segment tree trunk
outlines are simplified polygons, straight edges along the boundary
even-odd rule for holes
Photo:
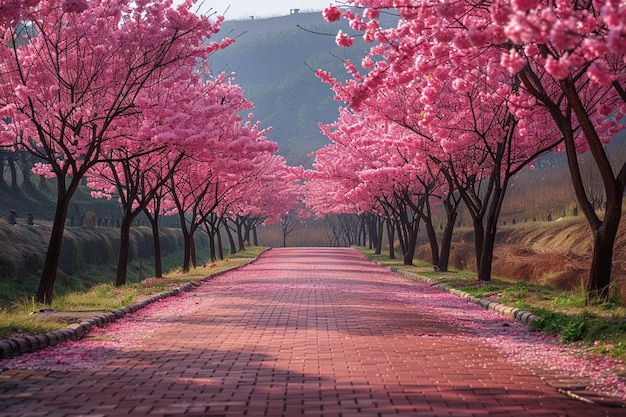
[[[211,262],[216,262],[217,260],[216,246],[215,239],[215,233],[210,233],[208,234],[209,242],[210,258]]]
[[[223,218],[223,222],[226,233],[229,240],[230,250],[231,255],[233,255],[233,256],[237,254],[237,250],[233,236],[230,228],[228,225],[228,220],[224,219]]]
[[[3,174],[5,164],[4,161],[6,158],[7,152],[0,150],[0,172]],[[8,184],[4,181],[4,175],[0,175],[0,189],[2,189],[7,188]]]
[[[9,153],[8,155],[7,153],[7,162],[9,167],[11,178],[10,188],[14,190],[18,190],[17,176],[17,172],[13,153]]]
[[[20,152],[20,166],[22,174],[23,179],[23,183],[22,188],[27,194],[32,194],[35,189],[31,181],[31,176],[32,172],[31,170],[33,163],[29,162],[27,157],[29,154],[25,152]]]
[[[219,220],[218,222],[218,226],[216,235],[217,239],[217,244],[218,256],[219,260],[224,260],[224,256],[223,245],[221,234],[219,226]]]
[[[161,249],[159,227],[158,219],[158,215],[152,216],[146,211],[146,215],[149,220],[151,224],[153,240],[154,258],[155,278],[163,278],[162,266],[162,262]]]
[[[197,259],[196,244],[194,238],[194,233],[190,231],[190,239],[189,237],[190,245],[190,258],[191,266],[196,267],[197,267]]]
[[[118,260],[115,285],[117,287],[124,286],[126,283],[128,260],[129,260],[130,238],[130,229],[133,217],[127,210],[123,216],[120,229],[120,243],[118,255]]]
[[[48,193],[49,191],[48,182],[47,184],[46,179],[43,175],[39,177],[38,190],[44,193]]]
[[[238,246],[238,251],[244,251],[245,249],[244,237],[243,235],[242,224],[239,220],[235,222],[237,230]]]
[[[440,260],[439,253],[439,247],[437,235],[434,226],[432,222],[432,218],[429,214],[429,216],[423,217],[431,250],[432,265],[437,266]]]
[[[587,299],[607,300],[610,294],[610,287],[612,267],[612,259],[615,240],[621,218],[623,197],[625,184],[626,165],[622,166],[616,178],[614,171],[603,144],[590,117],[589,111],[585,106],[579,95],[573,80],[568,78],[560,81],[561,87],[567,98],[584,134],[596,167],[601,176],[603,186],[606,196],[606,207],[604,219],[600,221],[595,212],[591,203],[588,198],[581,176],[575,145],[573,132],[570,125],[562,123],[570,119],[560,120],[563,128],[570,172],[578,204],[582,210],[593,233],[594,243],[589,279],[587,286]]]
[[[419,220],[414,220],[411,225],[407,226],[410,228],[407,245],[407,249],[404,255],[404,265],[408,266],[413,265],[413,261],[416,247],[418,231],[419,231]]]
[[[190,271],[191,255],[191,236],[188,230],[184,213],[180,213],[179,215],[181,222],[181,229],[183,236],[184,247],[183,256],[183,264],[181,268],[181,272],[186,273]]]
[[[491,281],[491,276],[493,255],[493,251],[495,246],[495,240],[496,236],[492,233],[488,233],[484,236],[481,255],[480,262],[478,266],[478,280],[484,282]]]
[[[395,240],[395,229],[393,223],[390,219],[387,219],[386,221],[389,246],[389,258],[392,259],[396,259],[395,254],[395,246],[394,248]]]
[[[477,268],[479,268],[481,260],[483,248],[484,240],[484,230],[483,219],[484,218],[472,215],[474,235],[475,249],[475,256]]]
[[[439,260],[437,264],[438,270],[444,272],[448,271],[451,248],[452,244],[453,232],[456,221],[457,215],[456,210],[452,213],[448,213],[446,226],[445,226],[442,238],[440,255]]]
[[[255,247],[259,246],[258,241],[257,228],[255,225],[252,230],[253,238],[253,244]]]
[[[65,177],[57,177],[57,201],[50,238],[42,271],[36,298],[37,302],[48,305],[52,302],[54,285],[56,278],[67,214],[71,199],[78,186],[80,179],[72,178],[68,187],[66,188]]]
[[[615,240],[619,226],[621,217],[621,203],[611,205],[607,204],[605,217],[600,227],[594,233],[594,243],[592,260],[587,287],[587,297],[592,300],[607,300],[610,295],[610,288],[612,264]]]
[[[400,248],[403,254],[405,254],[407,249],[406,250],[406,245],[404,237],[405,237],[405,233],[399,221],[395,220],[397,221],[394,221],[396,225],[395,230],[399,231],[398,232],[398,236]]]
[[[377,238],[375,254],[382,254],[383,235],[385,219],[379,216],[376,216]]]

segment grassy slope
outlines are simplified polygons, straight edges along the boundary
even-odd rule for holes
[[[157,279],[153,277],[121,287],[115,287],[109,283],[97,284],[87,290],[70,292],[55,298],[52,305],[48,307],[56,311],[71,312],[98,311],[109,311],[122,308],[139,301],[147,296],[167,291],[186,283],[198,281],[207,275],[248,263],[260,254],[265,248],[259,247],[251,247],[224,261],[219,261],[214,265],[201,265],[184,274],[180,273],[177,267],[170,268],[165,277]],[[23,333],[39,334],[64,328],[72,321],[70,315],[64,317],[55,315],[48,319],[45,315],[29,314],[38,310],[41,306],[26,301],[15,305],[9,310],[0,311],[0,339]]]
[[[456,233],[450,272],[434,272],[428,258],[429,248],[421,247],[418,251],[418,258],[425,259],[409,267],[403,266],[401,260],[391,260],[385,255],[374,255],[371,250],[362,250],[372,259],[379,261],[385,266],[391,266],[433,278],[477,297],[491,299],[510,306],[531,311],[542,317],[542,321],[533,324],[533,328],[558,335],[561,341],[579,343],[593,353],[607,353],[626,361],[626,292],[624,264],[623,260],[626,250],[626,227],[621,228],[617,240],[613,276],[614,285],[611,301],[603,303],[593,303],[586,299],[583,283],[590,260],[590,233],[583,219],[579,217],[549,222],[535,222],[502,228],[494,262],[494,278],[487,285],[476,282],[475,264],[471,242],[471,232],[462,230]]]

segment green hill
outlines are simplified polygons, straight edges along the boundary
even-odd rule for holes
[[[367,47],[359,38],[353,48],[340,48],[335,43],[335,36],[339,28],[347,33],[354,33],[345,22],[328,23],[324,21],[320,13],[301,13],[277,18],[224,22],[220,36],[236,38],[235,44],[212,55],[210,61],[213,73],[236,72],[235,82],[243,87],[247,98],[255,104],[254,112],[256,120],[261,120],[264,127],[272,126],[273,130],[268,135],[269,139],[279,144],[279,152],[292,165],[310,166],[311,162],[307,155],[328,143],[328,139],[319,132],[318,122],[329,123],[337,119],[340,103],[334,100],[332,90],[315,76],[315,70],[320,69],[331,72],[338,80],[347,78],[343,63],[347,59],[359,63]]]

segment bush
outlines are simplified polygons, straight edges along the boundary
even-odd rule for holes
[[[550,334],[558,334],[558,339],[563,343],[578,341],[583,340],[589,328],[589,316],[585,314],[574,316],[569,316],[560,312],[543,310],[537,313],[541,318],[530,325],[531,330],[540,331]]]
[[[566,324],[568,320],[567,316],[563,313],[544,310],[542,310],[536,313],[540,316],[540,320],[535,321],[530,324],[530,329],[534,331],[541,331],[546,333],[553,334],[559,333],[563,329]]]
[[[562,331],[559,336],[559,340],[563,343],[578,341],[583,339],[588,328],[587,317],[585,316],[579,316],[569,320]]]

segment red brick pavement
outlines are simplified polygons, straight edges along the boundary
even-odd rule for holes
[[[383,278],[414,291],[420,288],[368,262],[352,249],[275,249],[262,256],[257,262],[202,285],[195,293],[202,308],[185,316],[177,317],[132,349],[121,351],[101,368],[67,372],[6,370],[0,377],[0,416],[45,416],[49,417],[90,416],[343,416],[577,416],[586,417],[626,415],[625,410],[586,404],[561,395],[526,369],[510,364],[499,351],[475,338],[457,337],[468,330],[454,327],[441,318],[394,301],[370,289]]]

